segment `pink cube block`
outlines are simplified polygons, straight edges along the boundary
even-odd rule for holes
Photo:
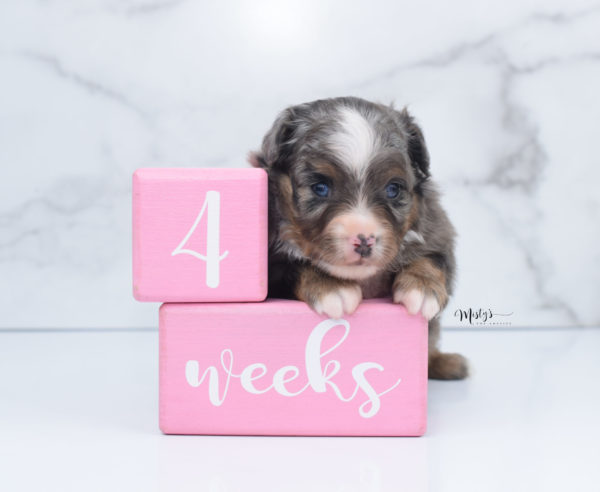
[[[142,301],[177,302],[209,302],[262,301],[267,295],[267,174],[261,169],[149,169],[137,169],[133,177],[133,292],[136,299]]]
[[[425,432],[427,391],[427,324],[424,317],[408,315],[404,307],[382,299],[364,301],[354,314],[343,319],[333,320],[317,315],[304,302],[270,299],[262,303],[204,304],[162,304],[160,311],[160,375],[159,386],[160,428],[166,434],[303,435],[345,436],[420,436]]]

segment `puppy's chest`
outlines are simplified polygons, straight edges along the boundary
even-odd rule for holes
[[[362,290],[363,299],[386,297],[391,296],[391,293],[394,274],[389,272],[382,272],[364,280],[358,282]]]

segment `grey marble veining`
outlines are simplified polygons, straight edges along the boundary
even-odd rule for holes
[[[131,297],[130,180],[133,169],[143,166],[245,166],[246,151],[256,148],[278,111],[287,105],[322,97],[354,95],[409,108],[423,126],[430,149],[433,173],[442,191],[444,203],[458,230],[459,276],[455,295],[443,317],[447,326],[470,326],[453,314],[458,309],[485,309],[513,315],[498,320],[516,326],[560,326],[600,324],[600,249],[600,196],[597,191],[600,162],[595,146],[600,113],[600,4],[592,2],[508,2],[488,6],[475,2],[306,2],[294,5],[274,1],[236,2],[221,5],[184,1],[72,1],[3,3],[0,7],[0,191],[0,327],[143,326],[156,325],[156,305],[137,304]]]

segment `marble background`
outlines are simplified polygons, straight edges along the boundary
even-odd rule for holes
[[[448,326],[465,326],[453,314],[454,309],[483,308],[509,314],[512,327],[596,325],[600,323],[600,154],[596,147],[600,125],[600,2],[533,0],[492,2],[315,1],[292,2],[264,1],[201,2],[169,0],[27,0],[0,3],[0,327],[149,327],[157,324],[157,305],[136,303],[131,296],[130,194],[132,170],[142,166],[245,166],[246,151],[257,147],[278,111],[288,105],[329,96],[354,95],[409,108],[423,126],[432,157],[432,170],[444,192],[444,203],[459,232],[458,255],[460,269],[457,291],[443,319]]]

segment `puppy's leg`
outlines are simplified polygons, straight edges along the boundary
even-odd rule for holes
[[[362,299],[362,292],[360,286],[355,282],[348,280],[344,280],[332,277],[321,271],[309,266],[305,266],[299,273],[298,283],[295,292],[297,298],[304,301],[312,307],[317,313],[322,314],[335,319],[340,318],[345,314],[350,314],[354,312]]]
[[[426,258],[420,258],[404,269],[396,276],[393,286],[393,296],[394,302],[403,303],[411,314],[421,313],[429,322],[429,378],[449,380],[456,379],[462,379],[468,376],[468,362],[461,354],[441,353],[438,347],[440,335],[440,320],[434,317],[447,305],[448,297],[446,285],[446,276],[443,271],[434,265],[432,261]]]
[[[444,353],[440,352],[438,347],[440,335],[440,326],[439,319],[436,318],[429,321],[429,342],[428,375],[429,379],[452,380],[457,380],[466,378],[469,374],[468,360],[461,355],[456,353]]]
[[[448,299],[446,284],[446,276],[443,271],[434,265],[432,261],[427,258],[419,258],[396,275],[393,285],[393,302],[404,304],[410,314],[416,314],[420,312],[427,320],[433,319],[446,304]]]

